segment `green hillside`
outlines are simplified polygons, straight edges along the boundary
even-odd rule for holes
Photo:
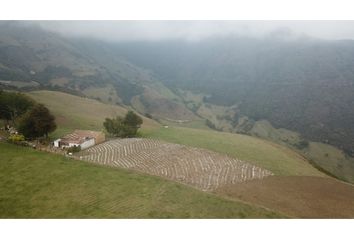
[[[189,187],[154,177],[130,171],[110,168],[69,159],[64,157],[4,143],[0,143],[0,193],[0,218],[245,218],[264,218],[281,217],[281,215],[261,208],[252,206],[235,201],[228,200],[206,193],[201,192]]]
[[[286,146],[298,152],[304,156],[317,166],[340,179],[354,183],[354,158],[347,155],[341,150],[331,145],[317,142],[308,142],[303,139],[300,134],[286,129],[276,129],[267,121],[263,120],[261,121],[254,122],[252,128],[247,132],[250,134],[257,137],[267,139]]]
[[[145,137],[148,137],[160,139],[171,142],[197,147],[206,148],[218,152],[225,153],[233,157],[250,162],[266,169],[270,170],[277,175],[291,175],[314,176],[323,176],[325,175],[309,164],[308,161],[298,154],[290,149],[268,141],[244,135],[227,133],[208,130],[196,129],[170,126],[169,128],[160,128],[159,130],[147,131],[143,131]]]
[[[96,100],[80,97],[60,92],[50,91],[34,91],[27,94],[37,101],[46,105],[55,116],[59,128],[52,134],[52,137],[58,137],[75,129],[79,129],[102,130],[104,119],[107,117],[111,118],[118,115],[122,116],[128,111],[124,108],[117,105],[111,105],[102,103]],[[151,129],[159,126],[159,124],[150,119],[143,117],[144,123],[142,127],[144,129]]]
[[[155,117],[161,117],[172,116],[176,119],[193,119],[197,117],[186,108],[178,97],[149,71],[128,62],[118,54],[112,51],[112,47],[109,43],[80,39],[70,39],[54,33],[46,31],[32,24],[24,26],[21,22],[10,21],[0,24],[0,85],[13,89],[51,89],[68,91],[99,99],[104,102],[112,104],[123,104],[137,108],[136,104],[141,105],[140,113],[144,114],[148,112]]]
[[[271,37],[265,39],[241,37],[220,37],[191,42],[181,40],[171,41],[104,42],[98,40],[66,37],[44,30],[34,24],[25,24],[14,21],[4,22],[0,26],[0,87],[13,90],[34,90],[43,89],[58,90],[97,99],[104,103],[113,104],[106,107],[98,106],[96,101],[87,103],[67,95],[53,96],[53,102],[46,102],[49,93],[41,92],[31,93],[37,100],[51,106],[60,124],[59,128],[51,137],[61,136],[75,128],[102,129],[101,123],[104,118],[126,111],[112,105],[125,105],[133,108],[141,114],[151,116],[162,124],[195,128],[211,128],[228,132],[245,133],[277,142],[284,140],[286,145],[301,153],[318,167],[343,180],[354,182],[354,113],[353,109],[354,93],[354,40],[335,40],[325,41],[318,39],[304,38],[287,41]],[[144,130],[159,126],[146,118]],[[306,149],[302,148],[303,143],[307,145]]]
[[[136,65],[152,71],[164,84],[172,89],[182,89],[204,97],[193,100],[186,96],[185,100],[196,102],[194,106],[198,112],[212,120],[213,116],[208,116],[211,109],[198,109],[198,103],[203,102],[224,107],[237,106],[237,114],[230,116],[225,115],[235,123],[244,115],[256,121],[266,119],[277,128],[283,128],[298,132],[309,141],[328,143],[342,149],[349,155],[354,156],[354,113],[353,109],[354,95],[354,40],[333,40],[325,41],[318,39],[305,38],[288,41],[274,38],[233,37],[217,37],[194,42],[181,41],[135,42],[124,42],[116,44],[116,55],[125,56],[127,60]]]
[[[270,170],[276,174],[281,175],[303,175],[314,176],[323,174],[310,165],[303,157],[288,148],[260,139],[243,135],[226,133],[209,130],[177,127],[170,126],[166,129],[151,119],[144,118],[144,123],[141,132],[145,137],[155,138],[186,145],[200,147],[227,154],[233,157],[245,160]],[[59,136],[63,133],[77,128],[82,129],[102,129],[102,124],[105,117],[111,117],[115,114],[125,114],[126,110],[122,107],[104,104],[94,100],[75,96],[63,93],[50,91],[35,91],[28,94],[38,101],[43,103],[53,112],[57,119],[58,129],[53,136]]]

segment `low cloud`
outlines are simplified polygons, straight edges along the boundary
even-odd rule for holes
[[[297,37],[307,36],[324,39],[354,39],[354,21],[41,21],[34,24],[39,24],[44,29],[56,32],[69,37],[85,37],[94,38],[111,41],[155,41],[171,39],[179,39],[191,41],[196,41],[210,37],[236,35],[255,37],[261,37],[279,35]]]

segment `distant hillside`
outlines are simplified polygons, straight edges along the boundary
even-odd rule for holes
[[[204,94],[203,102],[224,106],[237,106],[237,110],[234,114],[229,116],[231,123],[236,124],[240,122],[244,116],[257,120],[267,119],[277,128],[285,128],[299,132],[307,139],[331,144],[343,149],[348,155],[354,155],[354,107],[354,41],[325,41],[314,39],[284,40],[269,38],[221,38],[209,39],[199,42],[166,41],[162,42],[133,42],[116,44],[115,51],[133,63],[152,70],[158,77],[172,89],[180,88],[192,91],[196,94]]]
[[[143,114],[148,113],[158,118],[189,119],[194,119],[197,117],[181,103],[180,99],[160,82],[148,71],[138,67],[126,61],[110,50],[110,46],[106,43],[84,39],[66,39],[56,34],[45,31],[34,25],[17,22],[2,22],[0,26],[0,86],[18,87],[22,89],[44,89],[59,90],[95,98],[107,103],[134,106]]]

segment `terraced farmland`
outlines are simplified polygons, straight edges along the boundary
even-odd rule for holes
[[[273,174],[269,171],[243,161],[229,157],[229,156],[202,149],[189,147],[177,144],[173,144],[151,139],[131,138],[133,139],[121,139],[109,141],[86,150],[77,155],[79,159],[104,165],[108,165],[116,167],[131,169],[158,176],[193,186],[204,191],[212,191],[221,186],[227,184],[231,184],[253,179],[259,179]]]

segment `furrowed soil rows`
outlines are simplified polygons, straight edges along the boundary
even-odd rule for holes
[[[158,176],[193,186],[204,191],[212,191],[226,184],[232,184],[253,179],[259,179],[273,174],[269,171],[240,160],[225,155],[202,149],[189,147],[177,144],[167,143],[161,141],[150,139],[130,138],[132,139],[119,139],[110,141],[100,144],[81,152],[75,156],[79,159],[99,164],[123,168],[131,169]]]

